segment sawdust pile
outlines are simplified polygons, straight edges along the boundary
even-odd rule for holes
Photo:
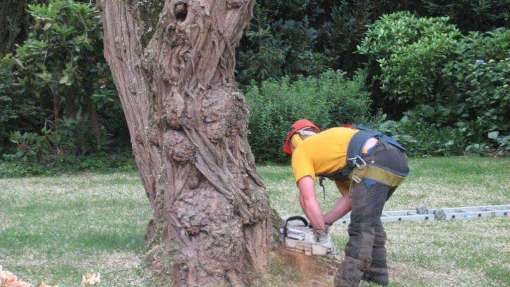
[[[13,273],[4,270],[0,264],[0,287],[32,287],[32,284],[21,280],[16,277]],[[98,285],[101,281],[100,277],[100,273],[88,273],[84,275],[83,274],[81,282],[81,286],[85,287]],[[39,287],[58,287],[58,285],[49,285],[43,282],[36,286]]]
[[[3,270],[2,266],[0,266],[0,287],[31,287],[32,285],[24,281],[18,279],[13,273],[6,271]]]
[[[334,275],[340,263],[336,258],[320,256],[309,256],[302,253],[290,251],[284,248],[278,248],[275,252],[280,263],[293,269],[294,269],[295,278],[289,278],[294,281],[291,286],[302,287],[328,287],[333,286]]]
[[[100,283],[101,281],[100,276],[101,278],[100,273],[88,273],[82,276],[81,286],[94,286]]]

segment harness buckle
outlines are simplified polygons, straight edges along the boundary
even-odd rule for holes
[[[354,174],[353,175],[352,173],[351,178],[354,182],[359,183],[362,181],[362,180],[363,179],[358,176]]]
[[[358,155],[354,157],[349,159],[354,166],[359,169],[364,169],[367,165],[366,161],[360,156]]]

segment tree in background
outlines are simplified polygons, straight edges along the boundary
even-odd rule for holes
[[[444,96],[443,90],[451,94],[469,94],[460,90],[462,85],[465,92],[467,86],[457,82],[450,85],[450,80],[465,76],[470,69],[449,69],[454,75],[442,77],[442,72],[427,73],[420,84],[420,89],[390,90],[390,86],[400,88],[404,83],[397,84],[395,78],[390,78],[388,83],[380,83],[381,71],[380,64],[367,54],[356,51],[369,26],[383,15],[402,10],[411,12],[416,18],[432,16],[449,16],[448,25],[456,25],[459,32],[466,36],[470,30],[489,31],[499,27],[510,27],[510,0],[499,1],[433,0],[407,1],[296,0],[288,1],[278,0],[272,1],[260,0],[255,5],[253,19],[237,53],[237,77],[245,91],[256,85],[262,85],[263,81],[288,78],[290,82],[298,81],[301,76],[319,78],[321,73],[328,69],[345,71],[347,78],[353,78],[359,68],[367,70],[367,84],[372,100],[371,112],[378,112],[382,107],[390,119],[397,120],[412,108],[413,96],[420,91],[424,91],[423,84],[435,82],[426,89],[432,89],[430,96]],[[42,134],[42,129],[46,126],[50,132],[55,130],[55,122],[62,131],[60,143],[70,145],[60,150],[69,150],[64,154],[88,154],[97,152],[97,135],[100,134],[101,150],[129,146],[129,138],[121,107],[109,77],[105,62],[99,52],[81,48],[78,53],[69,48],[70,38],[54,34],[56,25],[43,29],[53,16],[37,21],[46,23],[37,25],[36,18],[23,11],[22,4],[48,4],[47,0],[9,1],[1,2],[0,21],[8,26],[0,36],[7,38],[3,43],[10,43],[10,52],[15,52],[15,45],[25,46],[24,41],[30,33],[34,34],[25,48],[32,51],[33,65],[19,66],[21,55],[5,56],[0,67],[0,103],[4,108],[0,112],[0,152],[12,152],[13,148],[11,136],[14,132]],[[48,62],[45,49],[36,46],[34,40],[45,41],[52,39],[48,47],[62,50],[61,64],[52,64],[52,71],[46,67],[46,74],[39,64]],[[85,31],[81,22],[72,17],[58,17],[52,20],[75,30],[70,34],[86,33],[100,36],[101,25],[93,25],[99,32]],[[404,67],[409,72],[425,68],[414,64],[403,67],[415,59],[412,53],[407,53],[408,58],[398,57],[402,62],[390,60],[385,65],[387,70],[401,71]],[[63,63],[73,62],[82,71],[88,71],[73,79],[79,81],[68,85],[59,82],[67,66]],[[425,56],[434,56],[436,61],[448,55],[453,56],[453,61],[474,62],[460,57],[448,47],[443,55],[427,53],[424,45],[419,52],[422,62]],[[93,113],[87,102],[95,106],[98,125],[94,124]],[[69,4],[80,3],[88,6],[95,1],[75,1],[68,0]],[[53,78],[45,85],[41,84],[49,72]],[[397,93],[410,101],[395,101]],[[83,55],[93,55],[94,61],[79,57]],[[84,88],[89,90],[91,101],[84,95]],[[54,110],[52,102],[60,102],[60,108]],[[28,144],[21,136],[13,141]],[[72,54],[81,59],[77,62],[68,57]],[[438,51],[435,43],[429,43],[429,48]],[[482,89],[491,89],[500,86],[491,84]],[[58,60],[57,53],[52,52],[52,60]],[[57,113],[62,123],[53,121]],[[504,74],[501,64],[495,69]],[[102,46],[93,44],[94,49],[101,50]],[[435,67],[444,67],[441,59]],[[478,70],[488,71],[489,64]],[[419,47],[406,47],[410,52]],[[19,17],[9,17],[23,12]],[[487,116],[482,122],[487,126]],[[463,114],[472,116],[473,112]],[[433,76],[437,81],[430,81]]]
[[[8,52],[12,51],[14,44],[18,42],[22,36],[25,22],[25,6],[26,4],[24,0],[5,0],[0,2],[0,27],[3,27],[0,30],[0,56]]]
[[[465,32],[470,31],[476,31],[485,32],[498,27],[510,27],[510,0],[485,0],[481,1],[461,0],[450,1],[444,0],[422,0],[423,12],[418,15],[425,16],[448,16],[454,24],[458,26],[460,30]]]
[[[269,1],[263,0],[256,3],[253,19],[238,51],[238,78],[241,83],[247,84],[252,80],[259,81],[270,78],[278,78],[282,76],[311,75],[317,76],[322,71],[327,68],[343,70],[352,76],[355,71],[367,63],[366,57],[356,53],[356,47],[361,43],[368,26],[383,15],[399,11],[408,11],[420,17],[433,16],[449,16],[452,24],[456,24],[462,33],[474,30],[486,31],[499,27],[510,26],[510,0],[500,1],[496,0],[478,1],[457,0],[453,1],[435,0],[405,1],[395,1],[389,0],[377,1],[359,0],[361,1],[345,0],[336,1],[326,0],[314,1],[304,0],[282,1],[283,0]]]

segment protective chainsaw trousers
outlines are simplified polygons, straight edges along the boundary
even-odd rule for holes
[[[351,197],[352,203],[351,220],[348,229],[349,239],[345,249],[345,259],[337,272],[335,279],[335,287],[354,287],[359,285],[361,279],[383,285],[388,285],[388,276],[385,245],[386,235],[380,218],[386,201],[395,189],[371,179],[363,179],[359,183],[351,182]],[[369,154],[364,158],[367,163],[377,165],[400,174],[408,174],[407,158],[404,153],[386,144],[380,144],[374,148],[373,155]]]

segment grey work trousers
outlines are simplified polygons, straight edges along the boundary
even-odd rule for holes
[[[335,280],[335,286],[358,286],[361,279],[384,285],[388,285],[388,276],[386,260],[386,234],[381,221],[381,217],[385,202],[391,195],[396,187],[391,187],[370,179],[362,179],[360,183],[352,182],[350,194],[352,202],[351,220],[348,229],[349,239],[345,249],[345,259],[337,273]],[[405,153],[387,143],[380,143],[370,150],[369,154],[361,156],[368,164],[372,164],[397,174],[404,176],[408,174],[409,170]]]

